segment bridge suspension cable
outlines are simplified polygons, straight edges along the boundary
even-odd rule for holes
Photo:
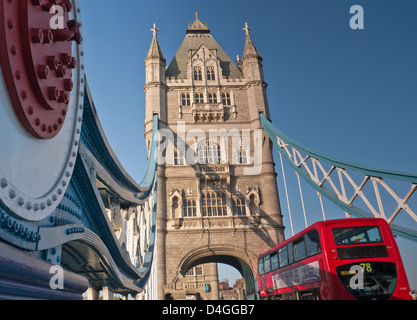
[[[294,229],[292,220],[292,216],[291,211],[290,204],[289,200],[287,187],[285,173],[283,162],[283,160],[281,154],[280,155],[281,165],[283,177],[283,179],[285,190],[287,203],[289,215],[291,230],[292,230],[292,234],[294,237]]]
[[[303,194],[301,186],[300,177],[298,173],[299,172],[296,172],[298,183],[300,195],[301,201],[303,212],[305,223],[306,229],[308,226],[306,212],[305,207]]]
[[[408,239],[417,242],[417,227],[411,228],[409,223],[406,228],[393,223],[398,220],[399,213],[406,213],[408,217],[417,222],[416,210],[411,208],[412,195],[416,199],[417,181],[417,174],[407,173],[376,169],[339,160],[333,158],[314,151],[296,142],[281,132],[266,118],[264,114],[260,112],[260,122],[263,127],[280,154],[304,180],[320,194],[342,209],[348,215],[359,217],[368,217],[383,218],[389,223],[394,234]],[[395,202],[395,209],[391,210],[381,195],[380,188],[390,197],[390,201]],[[400,183],[406,191],[405,196],[401,196],[393,190],[392,184]],[[361,183],[355,182],[355,175],[360,175]],[[371,199],[376,199],[377,207],[372,204]],[[321,201],[324,219],[324,208]],[[363,202],[364,206],[360,203],[359,199]]]

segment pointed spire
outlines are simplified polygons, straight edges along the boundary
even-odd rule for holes
[[[246,39],[245,46],[242,58],[242,61],[250,57],[254,57],[259,59],[258,60],[262,61],[262,59],[257,50],[251,38],[250,34],[251,28],[249,27],[247,22],[246,21],[245,26],[243,29],[245,31],[246,35]]]
[[[153,28],[149,30],[153,33],[153,37],[151,45],[147,56],[145,60],[145,61],[149,59],[158,59],[166,63],[166,60],[163,55],[157,38],[157,34],[159,30],[156,25],[156,23],[154,23]]]

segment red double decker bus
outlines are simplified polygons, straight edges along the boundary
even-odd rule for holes
[[[361,219],[344,219],[318,222],[296,235],[260,256],[258,263],[258,286],[260,298],[264,300],[350,300],[354,299],[365,300],[411,300],[409,285],[397,245],[393,235],[386,221],[382,219]]]

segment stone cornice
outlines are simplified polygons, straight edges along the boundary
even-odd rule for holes
[[[144,93],[145,91],[145,94],[148,89],[157,87],[161,88],[166,91],[169,91],[169,87],[165,84],[160,82],[151,82],[147,84],[144,87]]]

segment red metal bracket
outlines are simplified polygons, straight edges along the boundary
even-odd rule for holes
[[[72,76],[72,69],[76,68],[77,62],[72,55],[72,40],[79,44],[82,40],[80,32],[80,24],[73,20],[69,21],[69,12],[72,8],[71,1],[67,0],[1,0],[0,5],[0,61],[5,82],[16,114],[22,124],[30,134],[39,139],[51,139],[59,133],[65,121],[70,101],[70,94],[73,89]],[[51,30],[50,21],[54,15],[48,12],[53,5],[60,5],[64,10],[64,22],[68,29]]]

